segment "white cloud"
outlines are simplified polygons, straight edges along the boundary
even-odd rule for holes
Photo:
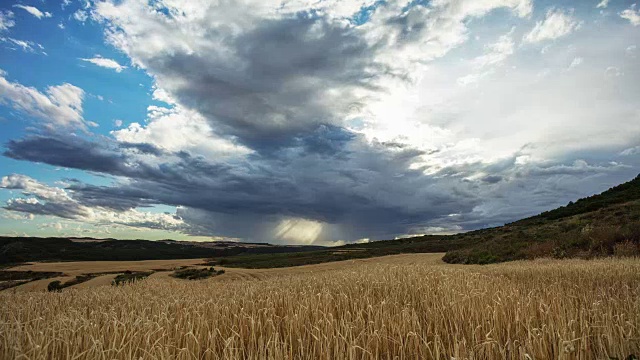
[[[583,63],[584,59],[580,57],[575,57],[577,58],[574,58],[569,67],[569,69],[571,69],[575,68],[579,66]]]
[[[44,55],[48,54],[44,51],[44,47],[41,44],[30,41],[22,40],[11,38],[0,37],[0,41],[8,44],[11,46],[18,46],[16,47],[25,52],[32,53],[39,53]],[[17,48],[12,48],[15,49]]]
[[[14,174],[0,178],[0,188],[20,190],[26,198],[12,198],[7,201],[5,209],[12,211],[30,214],[55,216],[63,218],[77,220],[98,225],[103,224],[118,224],[126,226],[165,229],[178,229],[185,225],[183,221],[175,215],[164,213],[155,213],[131,209],[119,211],[99,206],[86,206],[76,200],[64,189],[43,184],[25,175]]]
[[[640,9],[636,9],[636,4],[632,4],[631,7],[621,12],[620,15],[621,18],[626,19],[634,26],[639,26],[640,24]]]
[[[203,117],[196,112],[179,107],[169,108],[150,106],[148,110],[148,117],[145,125],[134,122],[126,128],[110,132],[118,141],[132,143],[147,143],[172,152],[187,151],[208,157],[222,157],[236,155],[245,155],[252,152],[245,147],[236,144],[215,134],[210,126]],[[116,124],[117,128],[123,124],[120,120],[120,125]]]
[[[535,27],[527,34],[524,36],[523,41],[529,43],[537,43],[548,40],[553,40],[567,35],[573,32],[579,28],[581,24],[573,15],[573,11],[564,11],[560,9],[550,9],[547,13],[545,19],[537,22]]]
[[[610,66],[605,69],[605,75],[608,77],[618,77],[622,75],[622,71],[618,67],[614,66]]]
[[[28,6],[17,4],[13,7],[22,9],[39,19],[44,18],[42,17],[48,18],[52,17],[52,14],[48,12],[43,12],[41,11],[37,8],[32,6]]]
[[[13,19],[14,15],[13,12],[9,11],[0,11],[0,32],[5,31],[14,26],[15,26],[15,22]]]
[[[84,96],[84,91],[77,87],[67,83],[56,86],[48,86],[45,93],[40,93],[37,89],[10,82],[3,75],[0,79],[0,104],[11,107],[15,109],[23,112],[44,122],[45,126],[55,129],[57,127],[76,127],[85,128],[85,123],[82,114],[82,104]]]
[[[59,23],[57,26],[59,27],[57,28],[64,29],[65,29],[65,25],[63,23]]]
[[[99,55],[96,55],[92,58],[81,58],[80,60],[91,63],[97,66],[112,69],[119,73],[120,72],[127,68],[127,66],[120,65],[118,62],[112,59],[104,58]]]
[[[86,11],[79,9],[73,14],[73,18],[78,21],[84,23],[88,18],[88,14]]]
[[[599,8],[607,8],[608,4],[609,4],[610,0],[603,0],[599,2],[596,7]]]
[[[115,119],[117,120],[114,120],[114,126],[118,128],[122,127],[123,123],[123,121],[119,119]]]
[[[473,61],[479,69],[489,66],[496,65],[501,63],[514,53],[514,49],[515,45],[512,36],[515,29],[514,27],[510,32],[500,37],[497,42],[490,44],[485,47],[485,54],[476,58]]]
[[[636,146],[631,148],[626,149],[619,154],[622,156],[631,156],[635,155],[640,154],[640,146]]]

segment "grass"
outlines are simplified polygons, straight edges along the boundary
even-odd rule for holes
[[[61,293],[0,293],[0,348],[0,358],[153,359],[448,359],[626,359],[640,351],[640,259],[571,260],[523,261],[485,266],[459,266],[424,262],[396,264],[370,262],[325,272],[278,276],[263,280],[183,282],[153,279],[124,286],[65,291]]]

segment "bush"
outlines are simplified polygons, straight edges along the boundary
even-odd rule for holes
[[[182,279],[193,280],[197,280],[204,279],[209,277],[223,274],[224,270],[217,271],[212,267],[207,268],[199,269],[192,268],[180,270],[175,271],[171,276]]]
[[[112,285],[116,286],[122,284],[133,282],[145,279],[147,277],[153,273],[151,272],[133,272],[128,270],[121,274],[117,275],[112,282]]]
[[[630,241],[626,241],[624,242],[615,244],[614,249],[614,255],[618,257],[631,257],[640,255],[639,246],[634,243]]]
[[[57,280],[50,282],[47,287],[47,290],[50,292],[57,292],[61,291],[63,287],[61,281]]]

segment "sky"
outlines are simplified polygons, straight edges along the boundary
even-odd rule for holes
[[[552,1],[540,0],[209,0],[106,0],[6,0],[0,6],[0,234],[27,236],[81,236],[128,239],[226,240],[327,246],[424,234],[448,234],[505,224],[600,192],[639,175],[640,166],[640,2],[616,0]]]

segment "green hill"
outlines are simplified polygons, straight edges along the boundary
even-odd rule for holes
[[[405,253],[430,252],[447,252],[443,260],[450,263],[483,264],[541,257],[588,257],[618,255],[640,255],[640,175],[633,180],[610,189],[600,194],[585,198],[553,210],[503,226],[453,235],[430,235],[398,240],[379,241],[363,244],[354,244],[318,251],[289,254],[271,254],[217,258],[211,263],[234,267],[263,268],[292,266]]]

